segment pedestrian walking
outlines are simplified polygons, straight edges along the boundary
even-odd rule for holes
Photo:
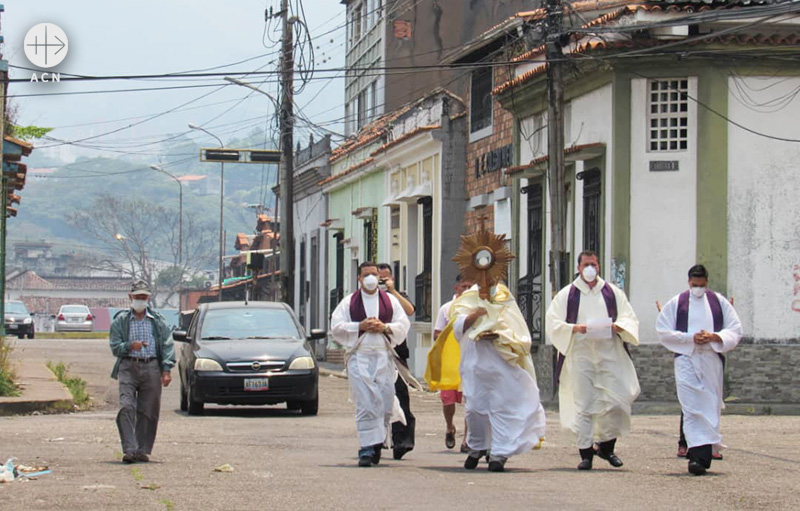
[[[741,323],[735,310],[724,296],[708,289],[708,270],[702,265],[694,265],[688,272],[689,289],[672,298],[662,309],[658,317],[656,327],[660,342],[669,350],[675,353],[674,366],[677,393],[682,409],[681,429],[687,447],[688,471],[695,475],[703,475],[710,468],[713,455],[723,448],[720,426],[721,411],[724,407],[723,386],[724,354],[734,349],[742,337]]]
[[[560,290],[548,308],[546,319],[546,335],[559,353],[556,378],[559,383],[559,402],[561,425],[575,433],[581,460],[578,470],[591,470],[594,453],[593,444],[599,443],[598,456],[606,460],[614,467],[620,467],[624,464],[615,452],[616,440],[630,430],[631,405],[640,392],[637,375],[625,344],[638,345],[638,320],[624,292],[599,277],[600,269],[596,253],[586,250],[578,256],[579,276],[569,285]]]
[[[380,462],[381,450],[386,441],[395,401],[394,383],[397,376],[397,368],[392,348],[405,339],[410,326],[407,316],[396,298],[378,288],[379,282],[377,265],[371,261],[360,264],[358,280],[361,288],[344,298],[335,309],[331,318],[331,332],[335,340],[346,348],[345,361],[349,383],[356,411],[356,424],[359,440],[359,467],[369,467]]]
[[[407,453],[413,450],[415,445],[415,429],[416,419],[410,408],[409,387],[403,378],[398,374],[395,383],[395,393],[405,418],[405,422],[399,421],[392,422],[391,433],[393,456],[394,460],[400,460]],[[378,267],[379,289],[393,296],[400,304],[405,314],[410,317],[415,314],[415,307],[411,302],[407,294],[396,289],[391,267],[388,263],[379,263]],[[408,369],[408,360],[410,356],[407,339],[403,339],[394,349],[397,359]]]
[[[446,448],[451,449],[455,448],[457,431],[454,422],[457,403],[462,403],[463,397],[459,368],[460,362],[460,348],[457,340],[452,332],[452,327],[448,329],[448,325],[451,325],[450,316],[450,310],[453,303],[462,293],[472,287],[473,283],[465,279],[459,274],[456,279],[453,298],[441,306],[434,329],[433,335],[435,342],[429,354],[429,369],[433,367],[430,361],[431,354],[440,359],[441,374],[434,378],[430,375],[426,375],[430,390],[439,389],[446,426],[445,443]],[[468,428],[465,420],[465,428],[460,449],[461,453],[468,453],[469,449],[466,442]],[[443,339],[438,338],[446,329],[447,331]]]
[[[148,462],[155,441],[159,417],[162,389],[171,383],[170,371],[176,362],[171,332],[162,316],[148,307],[151,291],[146,282],[139,280],[133,283],[129,295],[131,302],[130,309],[119,312],[112,322],[109,339],[111,351],[117,358],[111,377],[119,380],[119,411],[116,419],[123,450],[123,463]]]

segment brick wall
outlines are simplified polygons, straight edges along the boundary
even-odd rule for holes
[[[492,134],[475,142],[467,144],[466,179],[466,194],[468,199],[485,193],[489,193],[503,185],[502,176],[503,172],[499,171],[489,172],[477,178],[475,170],[475,162],[477,158],[487,152],[513,143],[513,117],[510,112],[503,109],[497,101],[493,101],[493,113]],[[492,229],[494,222],[493,204],[487,206],[476,210],[468,210],[464,220],[463,233],[469,234],[478,230],[480,226],[480,218],[486,216],[486,228]],[[493,79],[495,86],[505,82],[509,71],[504,67],[495,67]],[[469,104],[469,98],[465,101]],[[466,129],[469,130],[469,122]]]

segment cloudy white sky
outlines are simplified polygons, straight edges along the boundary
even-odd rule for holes
[[[27,31],[37,23],[48,22],[58,24],[69,37],[69,54],[55,71],[83,75],[131,75],[167,73],[209,69],[213,72],[237,72],[276,69],[279,23],[274,21],[265,35],[264,8],[277,8],[280,0],[141,0],[133,3],[102,0],[0,0],[4,6],[1,32],[5,39],[4,56],[12,66],[31,67],[24,54],[22,42]],[[258,117],[271,114],[273,108],[268,98],[238,86],[193,88],[144,92],[23,97],[32,94],[193,85],[224,85],[222,77],[201,79],[144,80],[44,83],[10,83],[9,96],[19,110],[19,125],[32,124],[56,128],[52,135],[61,139],[74,140],[97,135],[138,122],[151,115],[170,110],[201,96],[208,95],[176,111],[115,134],[94,139],[85,144],[108,149],[140,151],[145,143],[160,139],[165,135],[184,132],[188,122],[205,125],[225,140],[246,134],[255,127],[266,125],[266,120]],[[305,0],[304,7],[312,37],[318,69],[341,68],[344,64],[344,6],[337,0]],[[310,119],[323,123],[343,116],[343,79],[328,79],[334,73],[320,73],[296,101]],[[247,77],[266,91],[277,94],[278,87],[274,76]],[[11,68],[10,78],[29,80],[32,72]],[[117,153],[80,149],[77,154],[113,156]],[[300,127],[295,137],[305,141],[309,132]],[[251,61],[227,67],[219,67],[254,57]],[[341,131],[341,125],[329,124],[330,129]],[[37,145],[43,147],[49,144],[41,140]],[[207,142],[200,133],[197,140]]]

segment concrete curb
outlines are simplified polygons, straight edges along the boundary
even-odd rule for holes
[[[325,376],[331,376],[343,379],[347,379],[347,374],[343,371],[328,368],[319,366],[319,374]]]
[[[14,397],[0,397],[0,416],[5,416],[23,414],[29,414],[34,412],[49,413],[69,412],[74,410],[74,401],[70,392],[64,385],[58,382],[43,360],[15,359],[16,365],[17,383],[21,389],[21,395]]]

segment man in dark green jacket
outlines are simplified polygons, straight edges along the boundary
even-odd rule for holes
[[[155,439],[159,417],[162,386],[167,387],[171,381],[170,371],[176,362],[171,332],[163,317],[147,307],[151,292],[146,282],[140,280],[133,283],[130,294],[131,308],[116,315],[110,329],[110,349],[117,358],[111,377],[119,380],[119,395],[120,409],[116,419],[123,450],[123,463],[148,462]]]

